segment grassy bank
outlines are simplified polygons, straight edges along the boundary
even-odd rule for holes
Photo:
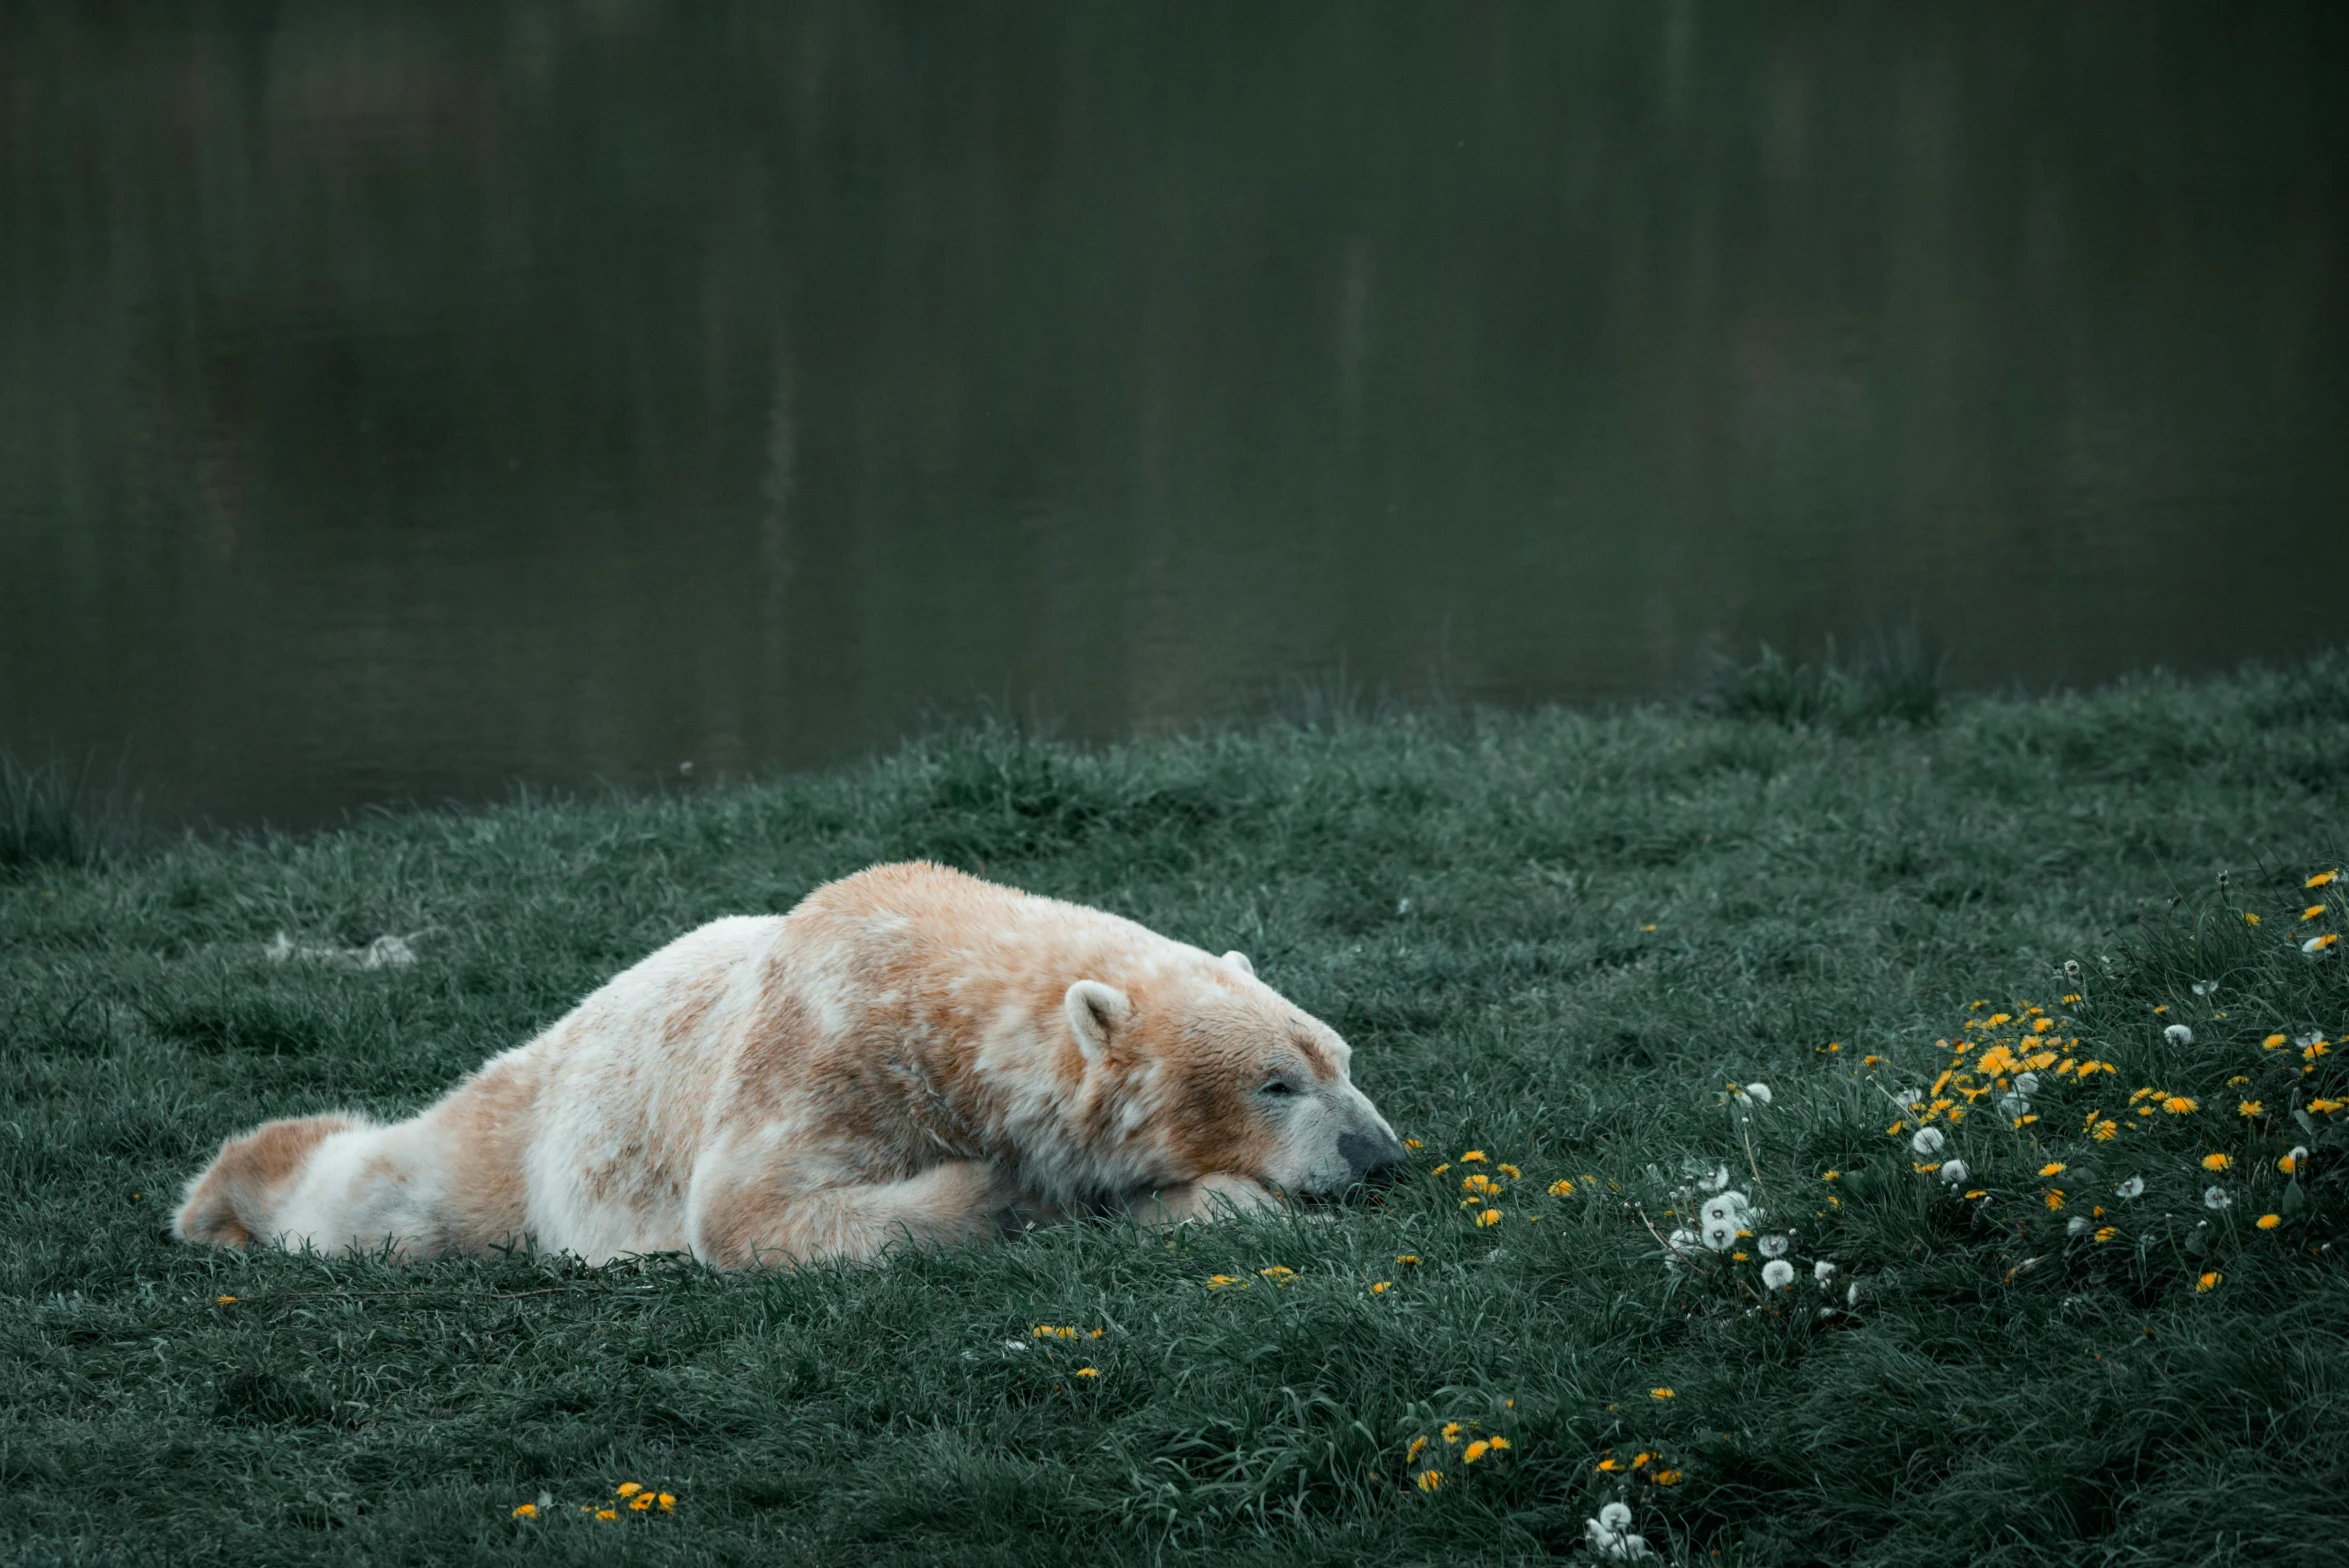
[[[2284,674],[1955,706],[1927,727],[1807,724],[1680,709],[1342,724],[1079,754],[996,734],[932,740],[855,770],[686,797],[383,818],[312,838],[198,843],[133,858],[26,860],[0,893],[0,1483],[9,1561],[1163,1561],[1279,1550],[1288,1561],[1499,1562],[1581,1551],[1586,1519],[1617,1499],[1663,1555],[1711,1563],[2302,1562],[2349,1524],[2341,1419],[2349,1388],[2339,1057],[2313,1046],[2349,1027],[2343,958],[2301,944],[2333,929],[2332,888],[2304,886],[2349,846],[2349,662]],[[783,910],[826,877],[911,855],[1108,907],[1210,948],[1245,948],[1267,978],[1355,1042],[1357,1079],[1421,1149],[1422,1172],[1374,1212],[1158,1234],[1102,1225],[864,1270],[720,1277],[669,1261],[597,1272],[538,1257],[393,1269],[366,1260],[202,1255],[159,1240],[173,1191],[224,1133],[259,1118],[341,1105],[400,1116],[651,948],[718,913]],[[263,956],[278,932],[315,947],[410,934],[418,963],[375,969]],[[1758,1211],[1726,1252],[1682,1239],[1717,1169]],[[673,1512],[611,1503],[623,1480],[672,1494]]]

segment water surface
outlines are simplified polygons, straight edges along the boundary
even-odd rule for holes
[[[2199,669],[2334,639],[2349,560],[2349,11],[2333,6],[1184,5],[1179,7],[600,4],[12,7],[0,13],[0,742],[127,756],[153,810],[226,822],[311,823],[384,801],[816,763],[982,699],[1099,738],[1250,712],[1299,677],[1505,703],[1599,699],[1686,688],[1708,647],[1816,646],[1913,619],[1949,647],[1961,683],[2088,681],[2149,662]]]

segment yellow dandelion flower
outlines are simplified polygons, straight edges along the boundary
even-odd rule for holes
[[[1282,1265],[1275,1265],[1259,1270],[1260,1276],[1270,1279],[1277,1287],[1286,1286],[1295,1276],[1296,1270]]]
[[[1996,1027],[2010,1021],[2012,1015],[2003,1011],[1992,1013],[1987,1021],[1990,1027]]]
[[[616,1495],[624,1499],[633,1497],[644,1490],[641,1483],[630,1481],[621,1484],[615,1490]]]
[[[2107,1225],[2097,1229],[2094,1234],[2094,1240],[2100,1244],[2109,1242],[2117,1233],[2116,1227]]]
[[[2292,1174],[2297,1170],[2298,1159],[2294,1154],[2288,1153],[2278,1158],[2276,1162],[2276,1167],[2281,1173]]]
[[[1382,1280],[1370,1284],[1370,1293],[1374,1295],[1382,1295],[1390,1289],[1391,1282]]]
[[[628,1505],[631,1510],[640,1513],[650,1509],[655,1503],[655,1494],[648,1492],[643,1492],[632,1498]]]
[[[1820,1179],[1824,1182],[1833,1182],[1839,1179],[1841,1174],[1840,1169],[1832,1169],[1822,1173]]]
[[[2304,887],[2311,889],[2328,886],[2338,878],[2340,872],[2336,869],[2321,872],[2312,876],[2304,883]]]
[[[2313,1042],[2305,1048],[2302,1053],[2304,1060],[2312,1060],[2330,1053],[2331,1046],[2329,1041],[2320,1039]]]
[[[1207,1282],[1209,1288],[1217,1290],[1235,1287],[1246,1289],[1249,1282],[1238,1277],[1224,1274],[1216,1274],[1210,1276]]]
[[[1619,1473],[1625,1468],[1620,1461],[1610,1456],[1604,1458],[1594,1466],[1594,1470],[1601,1473]]]
[[[1424,1433],[1415,1437],[1407,1448],[1406,1457],[1406,1465],[1413,1463],[1429,1444],[1429,1439]]]
[[[2163,1099],[2160,1103],[2162,1110],[2173,1115],[2182,1115],[2194,1112],[2199,1108],[2198,1101],[2191,1097],[2180,1095],[2172,1095]]]
[[[2113,1141],[2118,1135],[2118,1125],[2115,1120],[2107,1118],[2098,1120],[2092,1124],[2091,1135],[2097,1141]]]
[[[1480,1229],[1499,1223],[1503,1218],[1503,1212],[1497,1208],[1486,1208],[1475,1216],[1475,1223]]]
[[[2229,1169],[2233,1163],[2231,1155],[2222,1152],[2213,1152],[2202,1157],[2200,1164],[2203,1169],[2215,1172]]]
[[[2064,1207],[2065,1195],[2062,1189],[2048,1189],[2044,1196],[2045,1205],[2051,1211],[2059,1210]]]
[[[2064,1162],[2052,1161],[2046,1164],[2039,1170],[2038,1175],[2043,1178],[2050,1177],[2063,1173],[2068,1167]]]
[[[1075,1370],[1074,1375],[1079,1378],[1088,1379],[1096,1379],[1101,1375],[1096,1367],[1084,1366]]]
[[[1461,1185],[1463,1191],[1479,1194],[1489,1194],[1501,1190],[1501,1185],[1482,1173],[1476,1173],[1466,1177]]]
[[[2338,1111],[2345,1102],[2338,1099],[2324,1098],[2312,1098],[2308,1105],[2310,1109],[2319,1113],[2328,1115]]]
[[[1496,1167],[1500,1174],[1511,1180],[1521,1179],[1522,1173],[1516,1165],[1503,1162]]]
[[[1462,1423],[1455,1421],[1444,1424],[1440,1429],[1440,1434],[1447,1445],[1457,1444],[1464,1429]]]
[[[1487,1157],[1485,1151],[1478,1149],[1473,1149],[1460,1155],[1460,1163],[1466,1164],[1487,1162]]]
[[[2281,1215],[2274,1213],[2267,1213],[2258,1217],[2255,1223],[2256,1227],[2263,1231],[2272,1230],[2278,1227],[2282,1222]]]
[[[1448,1172],[1451,1167],[1449,1161],[1438,1165],[1431,1170],[1430,1174],[1433,1176],[1440,1176]]]
[[[1490,1450],[1490,1442],[1481,1439],[1472,1442],[1464,1449],[1461,1462],[1470,1464],[1480,1461]]]
[[[2210,1271],[2202,1274],[2198,1279],[2195,1287],[2198,1292],[2208,1292],[2223,1282],[2224,1274],[2218,1271]]]
[[[1496,1452],[1511,1450],[1513,1446],[1508,1438],[1496,1435],[1490,1439],[1490,1446]],[[1513,1408],[1514,1400],[1507,1402]]]
[[[602,1521],[612,1521],[617,1519],[617,1511],[611,1508],[606,1507],[595,1510],[594,1517]]]
[[[1863,1056],[1863,1068],[1872,1069],[1881,1064],[1882,1057],[1873,1054]]]
[[[2318,918],[2325,913],[2327,906],[2320,902],[2306,907],[2299,918],[2304,922]]]
[[[512,1511],[511,1517],[518,1519],[535,1520],[540,1512],[536,1503],[526,1502],[515,1507]]]
[[[660,1492],[657,1498],[659,1508],[663,1513],[673,1512],[677,1499],[675,1495],[665,1492]]]
[[[2265,1050],[2275,1050],[2287,1044],[2287,1036],[2280,1032],[2270,1034],[2263,1039],[2261,1047]]]
[[[1657,1387],[1650,1390],[1651,1398],[1660,1401],[1669,1400],[1676,1397],[1676,1391],[1670,1387]]]
[[[1572,1181],[1562,1177],[1553,1182],[1547,1190],[1550,1196],[1562,1198],[1570,1196],[1575,1192],[1575,1187]]]
[[[1406,1138],[1404,1141],[1406,1148],[1415,1151],[1423,1148],[1422,1142],[1416,1138]]]
[[[2156,1015],[2165,1015],[2169,1010],[2167,1004],[2154,1006],[2153,1011]]]
[[[215,1306],[226,1306],[235,1304],[239,1298],[231,1294],[216,1295]]]
[[[1987,1189],[1972,1189],[1964,1193],[1965,1200],[1976,1201],[1986,1198],[1988,1194]]]
[[[2247,926],[2256,927],[2262,923],[2261,918],[2258,914],[2246,911],[2242,915],[2242,919]]]
[[[1415,1267],[1420,1265],[1421,1261],[1420,1257],[1415,1254],[1405,1253],[1396,1256],[1395,1261],[1398,1266],[1407,1267]]]
[[[1635,1455],[1631,1463],[1633,1469],[1640,1469],[1648,1465],[1653,1456],[1648,1451],[1642,1451]]]
[[[1433,1493],[1443,1484],[1444,1478],[1440,1470],[1428,1469],[1419,1473],[1416,1483],[1421,1492]]]
[[[2325,951],[2336,945],[2340,941],[2339,933],[2327,932],[2303,944],[2303,950],[2312,953]]]
[[[1682,1472],[1676,1468],[1666,1468],[1655,1471],[1651,1478],[1654,1484],[1662,1486],[1672,1486],[1678,1484],[1682,1478]]]
[[[1097,1328],[1087,1332],[1089,1333],[1086,1337],[1097,1340],[1105,1337],[1106,1330],[1102,1328]]]

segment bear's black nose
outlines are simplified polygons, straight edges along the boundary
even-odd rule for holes
[[[1401,1142],[1390,1134],[1346,1132],[1338,1138],[1338,1152],[1350,1168],[1353,1184],[1359,1186],[1383,1186],[1389,1184],[1406,1169],[1407,1152]]]

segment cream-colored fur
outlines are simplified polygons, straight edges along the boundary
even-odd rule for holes
[[[620,1255],[683,1250],[723,1267],[876,1256],[894,1246],[986,1238],[1028,1221],[1122,1209],[1169,1222],[1347,1188],[1399,1165],[1402,1144],[1350,1078],[1348,1045],[1259,980],[1242,954],[1214,956],[1098,910],[1020,893],[924,862],[877,867],[818,889],[786,917],[720,919],[685,936],[610,981],[536,1039],[496,1058],[419,1116],[388,1126],[342,1115],[274,1122],[233,1140],[190,1186],[176,1225],[184,1240],[242,1246],[384,1247],[416,1258],[527,1242],[600,1262]]]

